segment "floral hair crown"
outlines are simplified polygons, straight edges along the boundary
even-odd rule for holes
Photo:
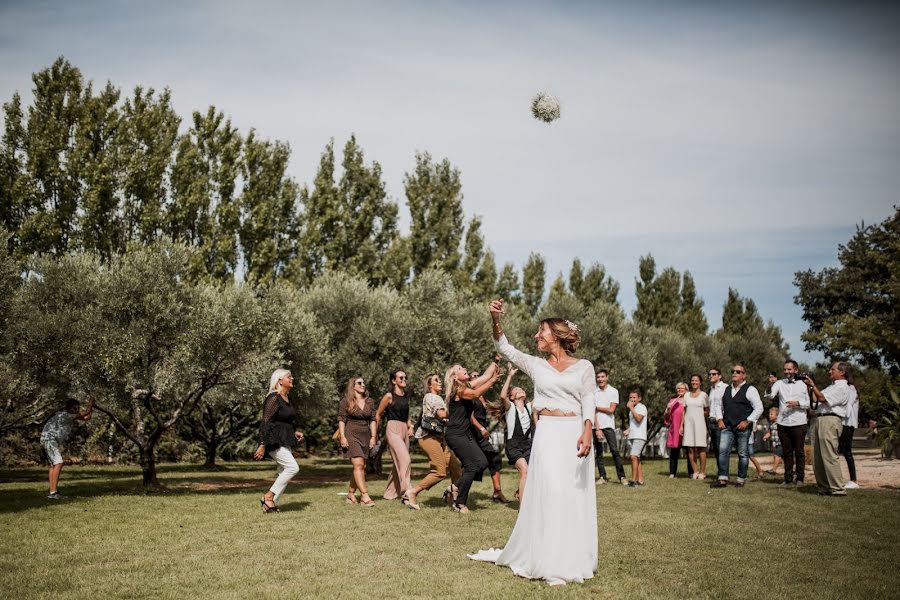
[[[577,325],[567,319],[564,320],[568,328],[572,330],[576,333],[579,333],[579,329]]]

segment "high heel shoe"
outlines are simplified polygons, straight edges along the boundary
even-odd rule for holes
[[[452,511],[462,514],[467,514],[470,512],[466,505],[460,504],[456,502],[453,502],[452,507]]]
[[[365,494],[360,497],[360,502],[359,500],[360,505],[367,507],[375,507],[375,502],[367,495],[369,494]]]
[[[404,493],[401,497],[401,503],[411,509],[416,510],[420,510],[418,504],[412,502],[409,497]]]
[[[276,513],[280,512],[279,508],[275,505],[274,500],[270,501],[263,497],[260,501],[264,514],[272,513]]]
[[[445,503],[452,506],[454,503],[454,497],[453,490],[454,486],[452,484],[444,491],[443,496]]]

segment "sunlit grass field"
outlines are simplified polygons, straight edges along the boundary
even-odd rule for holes
[[[814,488],[782,489],[775,478],[751,482],[743,489],[710,490],[707,482],[666,478],[667,462],[646,462],[646,487],[634,489],[611,483],[597,488],[601,558],[595,579],[555,590],[544,583],[517,578],[507,569],[468,560],[465,553],[504,544],[517,516],[516,506],[490,503],[490,480],[474,484],[470,515],[453,514],[441,501],[439,487],[420,496],[421,511],[412,511],[396,501],[380,500],[385,478],[370,483],[378,505],[370,509],[346,504],[339,492],[345,491],[349,464],[335,459],[301,460],[301,474],[284,495],[281,514],[262,515],[258,499],[274,478],[274,463],[230,463],[226,470],[210,473],[192,465],[162,465],[159,479],[170,489],[167,493],[144,495],[137,467],[64,467],[60,489],[69,499],[53,503],[46,499],[46,471],[38,468],[0,471],[0,597],[5,598],[455,598],[818,598],[897,598],[900,590],[900,493],[859,489],[846,498],[818,497]],[[506,467],[503,488],[511,499],[518,476]],[[414,479],[421,476],[427,465],[420,458],[413,463]]]

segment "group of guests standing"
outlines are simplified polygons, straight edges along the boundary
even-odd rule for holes
[[[436,372],[426,376],[423,382],[422,414],[415,426],[411,418],[407,372],[396,368],[389,373],[390,388],[376,405],[362,376],[349,378],[339,405],[338,430],[340,444],[353,464],[346,502],[369,507],[376,505],[367,490],[365,462],[376,443],[381,422],[385,421],[385,439],[393,465],[382,497],[399,500],[412,509],[419,510],[418,496],[449,477],[451,482],[442,497],[455,511],[466,513],[471,485],[487,471],[491,474],[494,502],[507,502],[500,485],[501,454],[489,440],[489,414],[506,420],[505,454],[520,475],[515,500],[523,499],[535,420],[524,389],[510,386],[519,369],[510,361],[498,406],[483,397],[501,376],[499,353],[482,373],[471,372],[459,363],[449,367],[443,379]],[[765,437],[784,464],[784,485],[803,485],[805,476],[805,444],[810,420],[811,398],[815,400],[816,425],[812,437],[816,481],[821,494],[840,496],[857,486],[851,440],[858,416],[858,393],[849,381],[849,364],[834,362],[829,372],[834,383],[821,392],[809,375],[801,375],[798,363],[790,359],[784,363],[784,379],[774,379],[765,397],[775,403],[769,411],[769,429]],[[693,373],[687,383],[679,383],[663,414],[669,458],[669,477],[675,477],[682,452],[686,450],[688,475],[694,479],[706,479],[707,447],[712,451],[718,467],[714,489],[729,486],[731,450],[738,454],[736,488],[745,486],[751,460],[760,474],[761,468],[754,457],[753,436],[764,407],[758,390],[746,381],[746,367],[737,363],[731,370],[731,385],[724,384],[719,368],[708,369],[709,393],[702,391],[702,376]],[[603,367],[595,372],[593,435],[594,456],[600,484],[609,481],[603,458],[603,440],[611,451],[618,482],[632,486],[644,486],[642,456],[647,440],[647,409],[639,389],[631,390],[627,404],[629,427],[624,432],[629,444],[632,478],[627,480],[615,430],[615,418],[620,392],[609,383],[609,371]],[[265,401],[257,459],[267,454],[278,463],[278,478],[260,502],[265,512],[277,512],[277,500],[298,468],[290,450],[304,437],[292,427],[296,412],[287,399],[294,382],[289,370],[277,370],[272,374],[270,392]],[[429,473],[413,486],[411,479],[410,441],[414,438],[429,460]],[[851,480],[843,482],[838,457],[845,456]]]

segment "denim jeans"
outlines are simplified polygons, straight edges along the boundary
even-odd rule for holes
[[[730,456],[732,448],[736,443],[738,456],[738,469],[737,480],[742,483],[747,477],[749,461],[749,456],[748,443],[751,432],[749,425],[744,431],[738,430],[736,426],[727,426],[720,430],[720,440],[718,458],[718,480],[729,480],[729,468]]]

